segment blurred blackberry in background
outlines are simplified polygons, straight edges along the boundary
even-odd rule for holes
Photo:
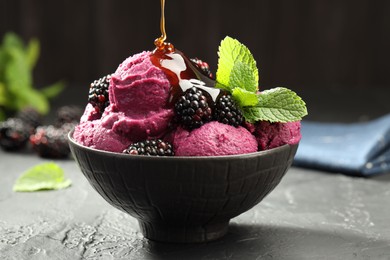
[[[212,120],[212,110],[208,103],[207,97],[200,88],[192,87],[184,92],[184,93],[178,100],[175,104],[175,111],[178,122],[185,128],[191,130],[199,127],[203,125],[203,124]]]
[[[34,151],[38,153],[39,156],[46,158],[55,158],[59,159],[68,157],[70,150],[68,143],[67,134],[75,125],[74,123],[66,123],[61,127],[57,127],[52,125],[37,127],[35,134],[30,136],[30,142]]]
[[[19,118],[27,124],[28,124],[34,128],[34,129],[43,124],[43,118],[42,114],[37,111],[36,109],[29,107],[22,109],[21,111],[17,113],[16,118]]]
[[[213,117],[214,117],[214,119],[222,123],[231,125],[237,127],[243,123],[243,116],[242,112],[236,104],[231,95],[227,94],[223,94],[217,101],[215,105]]]
[[[109,93],[108,89],[110,83],[111,75],[107,75],[97,80],[90,84],[89,94],[88,98],[88,102],[95,108],[97,112],[102,113],[103,113],[104,109],[110,104],[109,99]]]
[[[134,143],[127,148],[127,149],[123,151],[123,153],[133,155],[138,155],[159,156],[173,156],[174,154],[171,144],[160,139],[156,139],[158,140],[147,140],[135,143]]]
[[[26,123],[20,118],[10,118],[5,121],[0,122],[0,146],[5,150],[10,151],[14,151],[19,150],[25,147],[28,141],[30,134],[33,133],[34,129],[32,126]]]
[[[81,115],[82,117],[83,112],[82,108],[78,106],[72,105],[68,106],[66,106],[60,107],[57,111],[57,121],[56,125],[59,126],[61,126],[66,123],[78,123],[80,120]]]

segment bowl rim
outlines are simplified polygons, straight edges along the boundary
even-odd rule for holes
[[[77,147],[80,149],[97,154],[104,155],[109,155],[121,158],[148,160],[164,160],[168,161],[172,160],[176,161],[181,160],[216,160],[239,159],[256,157],[263,156],[271,154],[280,152],[298,146],[299,143],[295,144],[287,144],[277,147],[261,151],[254,152],[250,153],[231,155],[204,156],[155,156],[133,155],[130,156],[126,154],[108,151],[95,149],[95,148],[88,147],[78,143],[73,137],[74,129],[72,129],[67,136],[69,141],[72,145]]]

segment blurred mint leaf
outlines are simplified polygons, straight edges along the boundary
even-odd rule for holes
[[[29,88],[31,89],[28,89],[19,96],[20,99],[22,104],[22,108],[27,107],[32,107],[42,114],[46,114],[49,112],[50,106],[49,102],[45,96],[42,93],[35,89]]]
[[[254,106],[258,104],[258,98],[256,94],[254,93],[241,88],[234,88],[232,92],[232,95],[234,99],[238,104],[241,107]]]
[[[64,89],[65,87],[65,83],[62,81],[60,81],[39,90],[41,91],[41,92],[45,97],[50,99],[55,97],[59,95]]]
[[[26,59],[25,58],[25,53],[20,49],[14,48],[10,48],[12,49],[8,50],[10,56],[10,60],[9,60],[6,68],[5,69],[5,77],[9,90],[16,95],[20,92],[28,88],[31,88],[32,79],[32,75]]]
[[[33,39],[31,40],[30,40],[26,50],[26,55],[27,63],[30,69],[33,69],[35,66],[38,60],[40,53],[40,44],[38,40],[37,39]]]
[[[3,39],[3,45],[5,49],[15,48],[18,49],[23,50],[24,48],[24,44],[21,38],[16,34],[12,32],[7,32],[9,33],[6,33]]]
[[[54,84],[40,90],[34,88],[33,81],[33,75],[32,70],[38,60],[40,53],[40,45],[38,39],[31,39],[26,47],[23,41],[14,33],[10,32],[4,35],[2,44],[0,46],[0,84],[2,84],[1,91],[2,98],[0,98],[0,103],[5,114],[9,115],[22,109],[28,106],[33,107],[43,114],[46,114],[49,110],[49,99],[58,95],[64,88],[64,82],[59,82]]]
[[[0,106],[0,122],[7,120],[6,119],[6,115],[2,108]]]
[[[248,48],[237,40],[227,36],[221,42],[218,53],[219,57],[218,63],[218,67],[216,75],[216,81],[226,86],[232,86],[230,81],[232,72],[235,66],[239,62],[247,65],[247,68],[244,69],[252,72],[256,87],[259,79],[257,65],[256,67],[256,62]]]
[[[294,92],[286,88],[279,87],[261,92],[258,96],[259,101],[257,105],[253,107],[243,107],[243,114],[247,121],[253,123],[257,121],[283,122],[291,122],[301,120],[307,113],[307,109],[304,101]]]
[[[64,172],[62,168],[56,164],[52,162],[37,165],[29,169],[20,176],[16,181],[13,187],[13,191],[26,192],[36,191],[43,190],[53,190],[62,189],[70,186],[72,182],[68,179],[65,179]]]
[[[5,85],[1,82],[0,83],[0,106],[4,106],[6,105],[8,101],[7,102],[6,91]]]

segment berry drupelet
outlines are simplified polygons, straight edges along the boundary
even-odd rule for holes
[[[184,93],[175,104],[175,111],[178,122],[185,128],[191,130],[199,127],[203,125],[203,124],[212,120],[212,110],[209,104],[205,93],[201,89],[193,87],[184,92]]]
[[[102,113],[103,113],[104,109],[110,104],[109,99],[109,93],[108,89],[110,83],[111,75],[107,75],[91,83],[89,91],[88,102],[95,108],[97,112]]]
[[[225,94],[224,93],[217,101],[215,105],[214,112],[213,116],[215,120],[225,124],[228,124],[236,127],[242,124],[243,122],[243,115],[241,111],[236,104],[231,95]]]
[[[155,139],[157,140],[147,140],[135,143],[134,143],[127,148],[127,149],[123,151],[123,153],[133,155],[138,155],[159,156],[173,156],[174,154],[171,144],[160,139]]]

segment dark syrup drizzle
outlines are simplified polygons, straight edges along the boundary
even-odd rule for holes
[[[214,87],[215,85],[215,81],[207,76],[180,51],[178,50],[170,43],[165,42],[167,37],[165,29],[165,18],[164,14],[165,0],[161,0],[161,22],[160,20],[161,37],[157,38],[154,43],[156,48],[151,55],[151,62],[156,66],[163,70],[171,84],[170,95],[168,102],[168,106],[173,106],[176,101],[185,91],[193,86],[200,88],[207,94],[208,98],[215,102],[222,93],[223,91]]]

